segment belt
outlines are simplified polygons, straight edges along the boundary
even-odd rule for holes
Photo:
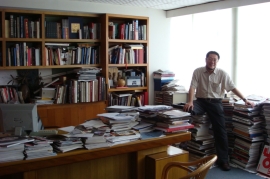
[[[222,98],[197,98],[197,100],[203,101],[214,102],[218,102],[222,101]]]

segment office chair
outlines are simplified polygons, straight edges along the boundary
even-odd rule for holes
[[[168,177],[168,173],[171,168],[173,167],[177,167],[185,170],[189,173],[185,176],[178,178],[181,179],[204,179],[207,173],[210,168],[214,163],[217,160],[217,156],[215,155],[211,155],[194,161],[188,162],[170,162],[165,165],[162,172],[162,178],[160,179],[169,179]]]

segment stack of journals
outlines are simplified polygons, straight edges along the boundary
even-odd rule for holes
[[[190,124],[189,121],[191,117],[190,113],[179,110],[168,110],[170,111],[160,112],[158,113],[158,117],[159,121],[156,123],[156,127],[154,127],[155,129],[164,131],[165,132],[182,132],[194,127],[193,124]]]
[[[207,115],[195,115],[197,116],[192,116],[192,123],[194,126],[194,128],[188,130],[193,134],[191,134],[192,136],[191,140],[187,142],[187,149],[190,153],[190,159],[194,160],[206,156],[210,155],[215,153],[214,141],[214,137],[209,132],[210,122]]]
[[[51,145],[51,141],[43,139],[44,138],[36,138],[35,141],[31,142],[25,144],[25,148],[24,152],[23,152],[25,156],[25,160],[40,158],[52,156],[58,155],[53,151],[53,147]]]
[[[225,120],[225,124],[228,138],[229,154],[229,156],[232,152],[234,147],[234,142],[235,138],[232,129],[233,131],[233,123],[232,125],[233,120],[232,119],[234,106],[234,102],[235,102],[232,97],[226,97],[222,99],[222,103],[224,112]]]
[[[101,72],[99,71],[102,69],[94,68],[81,68],[80,70],[79,68],[77,72],[78,76],[78,80],[81,81],[89,81],[97,79],[97,74]]]
[[[268,100],[261,104],[261,115],[263,116],[265,124],[265,130],[267,134],[266,142],[269,143],[270,143],[270,100]]]
[[[76,137],[71,137],[69,138],[64,138],[61,140],[54,140],[52,144],[53,150],[58,153],[62,153],[74,150],[79,148],[83,148],[83,143],[81,139],[82,138]]]
[[[107,141],[112,143],[113,145],[123,143],[132,141],[140,139],[140,133],[134,130],[129,130],[125,131],[113,132],[106,136],[105,136]]]
[[[96,115],[99,116],[103,123],[108,125],[109,127],[110,125],[110,131],[121,131],[128,130],[132,129],[132,127],[138,124],[139,113],[137,112],[128,112],[126,113],[104,113]]]
[[[137,110],[140,114],[139,115],[142,120],[149,123],[154,123],[154,125],[157,121],[157,116],[159,112],[163,111],[167,111],[172,109],[173,108],[172,106],[162,105],[144,105],[146,106],[138,107]]]
[[[19,160],[23,160],[24,158],[23,149],[24,151],[24,144],[17,144],[19,145],[15,145],[10,147],[0,147],[0,163],[5,162],[15,161]]]
[[[172,81],[173,80],[174,80],[175,75],[174,73],[170,71],[166,71],[158,70],[153,73],[154,83],[154,91],[161,91],[162,86]]]
[[[263,144],[262,140],[261,142],[250,142],[240,138],[236,138],[235,140],[233,154],[232,152],[231,158],[231,162],[235,164],[241,168],[247,169],[253,171],[255,171],[255,169],[258,163],[260,156],[260,148],[261,148]]]
[[[98,136],[88,137],[84,142],[84,147],[89,150],[90,149],[100,148],[105,147],[110,147],[111,145],[108,141],[107,143],[106,137],[105,139],[104,135],[100,136]]]
[[[236,102],[234,107],[232,119],[233,121],[233,132],[235,136],[235,140],[233,152],[231,156],[231,161],[235,164],[241,168],[247,169],[255,171],[255,168],[259,160],[260,154],[260,150],[261,146],[264,141],[264,123],[263,119],[260,114],[260,108],[258,104],[254,107],[243,105],[243,101],[241,100]]]

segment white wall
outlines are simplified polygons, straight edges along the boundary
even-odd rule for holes
[[[114,5],[110,5],[79,1],[57,0],[1,0],[0,6],[4,8],[8,7],[13,8],[21,8],[45,10],[70,11],[81,12],[100,13],[104,13],[121,14],[143,16],[148,16],[150,21],[150,27],[149,36],[150,40],[149,51],[149,72],[150,87],[149,96],[149,103],[153,104],[154,101],[153,96],[153,89],[154,91],[153,84],[152,73],[158,69],[167,70],[169,69],[169,63],[167,63],[169,56],[169,35],[170,19],[166,18],[166,14],[165,11],[146,8],[132,7],[126,7]]]

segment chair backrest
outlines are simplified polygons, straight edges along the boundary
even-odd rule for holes
[[[196,160],[197,161],[185,162],[170,162],[165,165],[162,172],[162,178],[160,179],[168,179],[168,174],[170,169],[174,167],[177,167],[182,169],[189,172],[188,173],[186,176],[183,176],[178,179],[204,179],[207,173],[210,168],[214,163],[217,159],[217,157],[216,155],[212,155]],[[192,169],[192,167],[195,167],[195,169]]]

